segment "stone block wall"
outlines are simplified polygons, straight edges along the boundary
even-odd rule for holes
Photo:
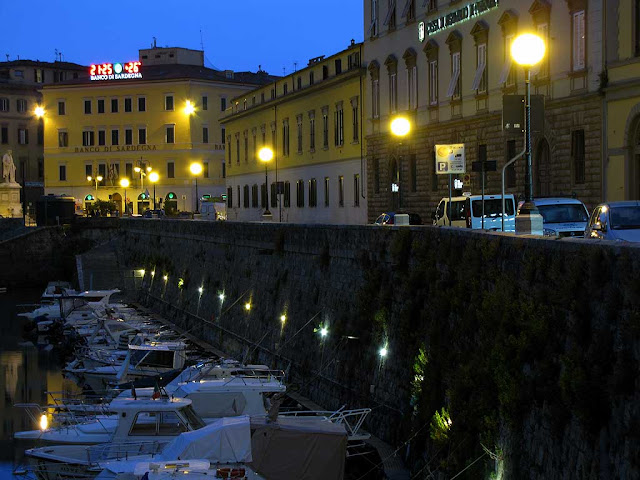
[[[448,478],[482,456],[465,478],[485,478],[497,470],[507,478],[637,478],[640,467],[640,431],[636,427],[640,419],[640,248],[632,245],[601,244],[577,240],[548,240],[443,228],[254,224],[122,219],[118,251],[127,267],[146,269],[139,297],[172,320],[238,358],[288,370],[292,386],[326,408],[371,406],[373,410],[366,427],[396,446],[403,445],[415,472],[426,467]],[[383,345],[389,350],[386,358],[378,354]],[[325,338],[319,334],[323,326],[329,330]]]

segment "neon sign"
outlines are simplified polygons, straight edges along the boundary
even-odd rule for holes
[[[477,0],[466,5],[447,14],[425,22],[418,23],[418,35],[420,43],[425,40],[425,34],[429,36],[462,22],[483,14],[493,9],[498,7],[499,0]]]
[[[140,72],[141,62],[135,61],[136,62],[120,63],[114,63],[92,64],[90,67],[90,80],[116,80],[127,79],[142,78],[142,73]]]

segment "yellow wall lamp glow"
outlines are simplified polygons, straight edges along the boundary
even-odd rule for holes
[[[518,36],[513,42],[511,46],[511,56],[515,62],[524,67],[530,67],[540,62],[544,57],[546,48],[543,39],[535,34],[527,33]]]

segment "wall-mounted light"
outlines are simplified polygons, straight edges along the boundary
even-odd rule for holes
[[[203,291],[203,287],[199,287],[198,290],[199,294],[202,295]]]
[[[286,316],[287,315],[283,314],[280,316],[280,320],[283,325],[286,321]]]
[[[195,107],[193,103],[189,100],[187,100],[186,103],[184,110],[184,112],[186,115],[190,115],[194,113],[195,111]]]
[[[388,352],[386,345],[379,350],[379,354],[381,358],[385,358],[387,356]]]
[[[168,275],[164,275],[163,278],[165,282],[168,281]]]
[[[327,328],[323,326],[320,330],[320,334],[323,338],[327,336],[328,334],[328,330]]]
[[[218,295],[218,297],[220,301],[220,302],[224,302],[225,296],[224,292],[220,292]]]
[[[41,106],[37,106],[34,111],[36,117],[41,118],[45,115],[45,111],[43,107]]]
[[[251,304],[252,303],[248,302],[246,304],[245,302],[244,308],[245,306],[245,310],[250,311],[251,309]]]

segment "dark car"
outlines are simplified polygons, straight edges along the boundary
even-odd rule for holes
[[[409,216],[409,225],[423,225],[420,215],[416,213],[402,212],[384,212],[375,220],[374,224],[379,225],[395,225],[395,214],[405,214]]]
[[[142,214],[143,218],[163,218],[165,215],[163,210],[157,209],[155,210],[147,210]]]

